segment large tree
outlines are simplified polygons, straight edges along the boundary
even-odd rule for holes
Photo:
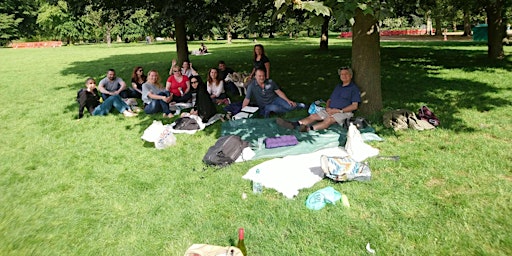
[[[352,25],[352,68],[354,72],[354,80],[358,85],[361,90],[363,103],[360,106],[361,113],[368,114],[376,113],[382,109],[381,77],[380,66],[380,39],[378,21],[387,15],[387,10],[385,3],[375,0],[347,0],[343,1],[337,0],[328,0],[324,2],[292,0],[276,0],[275,5],[282,13],[286,12],[288,7],[303,9],[319,15],[335,17],[337,21],[350,21]]]
[[[488,28],[488,57],[492,59],[504,59],[504,51],[502,42],[505,35],[505,25],[503,22],[504,5],[507,0],[486,0],[484,6],[485,10],[487,14]]]

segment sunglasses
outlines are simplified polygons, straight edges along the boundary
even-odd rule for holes
[[[198,83],[198,81],[191,81],[192,84]]]
[[[139,70],[137,71],[139,72],[143,72],[143,70],[141,69]]]
[[[178,70],[174,70],[172,71],[176,73],[177,72],[181,72]]]

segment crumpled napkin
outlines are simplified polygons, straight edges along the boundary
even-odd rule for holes
[[[306,207],[312,210],[319,210],[323,208],[324,208],[327,203],[334,204],[335,204],[336,201],[340,200],[342,196],[340,192],[337,191],[333,188],[329,186],[329,187],[324,188],[316,191],[309,195],[306,201]]]

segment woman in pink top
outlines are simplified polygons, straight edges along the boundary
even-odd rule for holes
[[[188,77],[182,75],[181,71],[181,67],[175,64],[171,69],[172,73],[167,80],[166,85],[166,90],[170,91],[171,102],[187,102],[191,99],[190,86],[190,82]]]

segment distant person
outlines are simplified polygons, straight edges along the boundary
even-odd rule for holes
[[[257,69],[255,72],[255,79],[250,82],[247,89],[247,93],[242,103],[242,108],[248,106],[252,96],[260,108],[260,112],[266,119],[272,113],[284,113],[296,109],[305,107],[304,103],[297,103],[287,98],[284,92],[280,90],[277,84],[270,79],[266,79],[265,69]]]
[[[207,86],[207,90],[210,96],[211,100],[217,104],[227,104],[231,103],[227,100],[227,95],[225,94],[223,81],[219,79],[218,74],[218,72],[216,68],[212,68],[208,71]]]
[[[142,84],[146,82],[147,77],[144,73],[143,67],[139,66],[138,66],[133,69],[133,70],[131,78],[131,82],[132,88],[130,88],[130,97],[135,98],[137,98],[141,99],[142,95]]]
[[[204,43],[201,43],[201,45],[199,49],[199,53],[201,54],[205,54],[208,53],[208,50]]]
[[[110,112],[112,108],[115,108],[126,117],[132,117],[138,115],[135,113],[133,113],[129,106],[123,101],[119,95],[113,95],[100,103],[100,98],[96,86],[96,81],[92,78],[88,78],[85,83],[85,89],[81,89],[78,93],[77,98],[79,105],[79,111],[78,118],[81,119],[84,115],[84,109],[87,109],[90,114],[94,116],[99,115],[106,115]]]
[[[254,45],[253,54],[254,55],[253,62],[253,68],[250,77],[253,78],[257,69],[261,69],[265,70],[266,74],[266,79],[270,79],[270,61],[266,55],[265,52],[263,45],[259,44]]]
[[[171,102],[171,98],[168,91],[161,85],[160,80],[160,76],[156,70],[149,70],[147,80],[142,86],[142,99],[145,105],[144,110],[146,114],[152,114],[162,112],[164,117],[174,117],[169,108],[169,103]]]
[[[226,66],[226,63],[222,60],[221,59],[218,63],[218,78],[224,82],[224,88],[229,94],[233,95],[237,93],[238,91],[237,86],[231,81],[226,81],[225,79],[228,74],[233,74],[235,71],[231,68]]]
[[[146,36],[146,44],[150,44],[151,42],[151,38],[148,34],[148,36]]]
[[[117,77],[116,78],[116,73],[114,69],[109,69],[105,78],[102,79],[99,83],[99,84],[98,88],[101,94],[101,97],[105,100],[109,97],[113,95],[118,95],[122,98],[128,98],[128,93],[126,90],[127,87],[125,82],[121,78]]]
[[[165,89],[170,92],[170,96],[173,102],[180,103],[185,103],[191,100],[190,86],[190,82],[188,76],[184,76],[181,71],[181,67],[175,64],[171,69],[172,73],[167,80]]]
[[[360,94],[360,90],[352,80],[353,74],[352,70],[348,67],[343,67],[338,70],[341,82],[334,89],[329,99],[326,103],[326,108],[322,110],[296,122],[290,122],[279,118],[276,120],[277,124],[286,128],[293,129],[300,126],[300,131],[319,130],[325,129],[336,123],[342,125],[345,121],[353,116],[353,111],[357,110],[361,99]]]

